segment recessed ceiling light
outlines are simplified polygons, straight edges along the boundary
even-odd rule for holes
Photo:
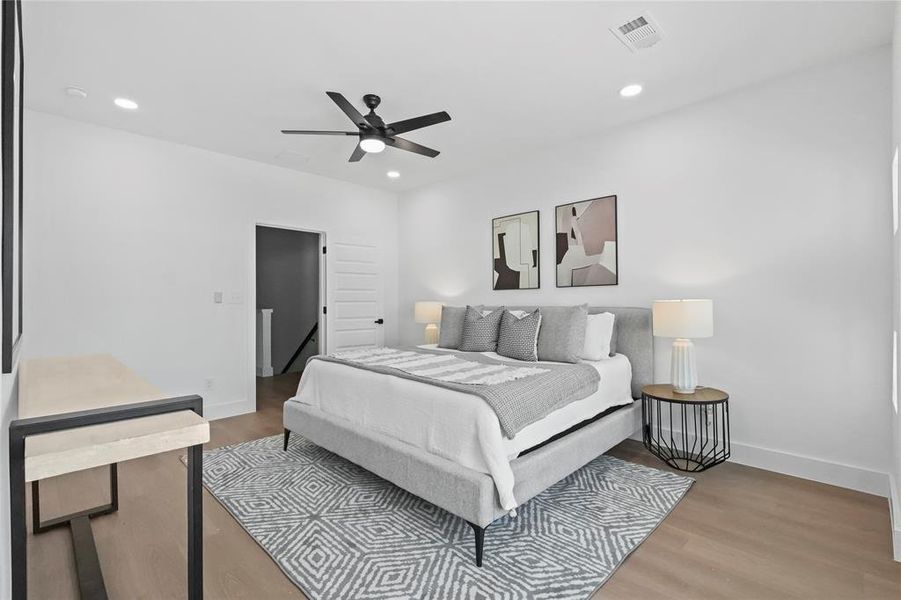
[[[396,171],[391,170],[393,171],[389,171],[385,174],[390,178],[395,179],[400,177],[400,172]]]
[[[83,89],[79,87],[75,86],[69,86],[65,88],[65,92],[67,96],[75,98],[84,99],[88,96],[87,92]]]
[[[619,93],[623,97],[633,97],[638,95],[642,92],[643,88],[640,84],[630,84],[622,88]]]
[[[134,110],[138,108],[138,104],[134,101],[126,98],[119,97],[115,98],[114,102],[118,107],[129,110]]]

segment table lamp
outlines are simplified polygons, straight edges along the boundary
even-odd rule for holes
[[[691,338],[711,337],[713,333],[713,310],[712,299],[690,299],[688,300],[671,300],[655,301],[652,308],[653,320],[653,334],[657,337],[675,338],[672,349],[671,370],[671,380],[675,393],[692,394],[697,386],[697,372],[694,348]]]
[[[425,330],[425,344],[438,344],[438,324],[441,320],[442,306],[441,302],[429,301],[417,301],[414,306],[414,319],[416,323],[422,323],[427,324]]]

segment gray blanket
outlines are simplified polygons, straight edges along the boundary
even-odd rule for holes
[[[598,370],[587,364],[513,363],[490,358],[478,353],[454,351],[450,352],[416,348],[401,349],[381,348],[343,352],[329,355],[312,356],[308,361],[319,360],[336,363],[411,380],[477,396],[483,399],[495,412],[506,437],[513,438],[519,431],[569,403],[585,398],[597,390],[600,379]]]

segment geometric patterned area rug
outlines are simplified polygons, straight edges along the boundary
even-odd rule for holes
[[[311,600],[358,599],[374,600],[416,598],[586,599],[605,582],[626,557],[654,531],[692,485],[693,479],[603,455],[518,508],[518,516],[499,519],[486,530],[483,568],[474,565],[474,534],[466,522],[359,467],[292,433],[288,452],[284,452],[280,435],[204,452],[204,485]]]

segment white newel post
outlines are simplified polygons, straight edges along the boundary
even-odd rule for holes
[[[257,355],[256,372],[257,376],[266,377],[273,376],[273,371],[271,353],[271,320],[273,309],[259,309],[257,313],[257,325],[256,330],[257,334],[256,357]]]

